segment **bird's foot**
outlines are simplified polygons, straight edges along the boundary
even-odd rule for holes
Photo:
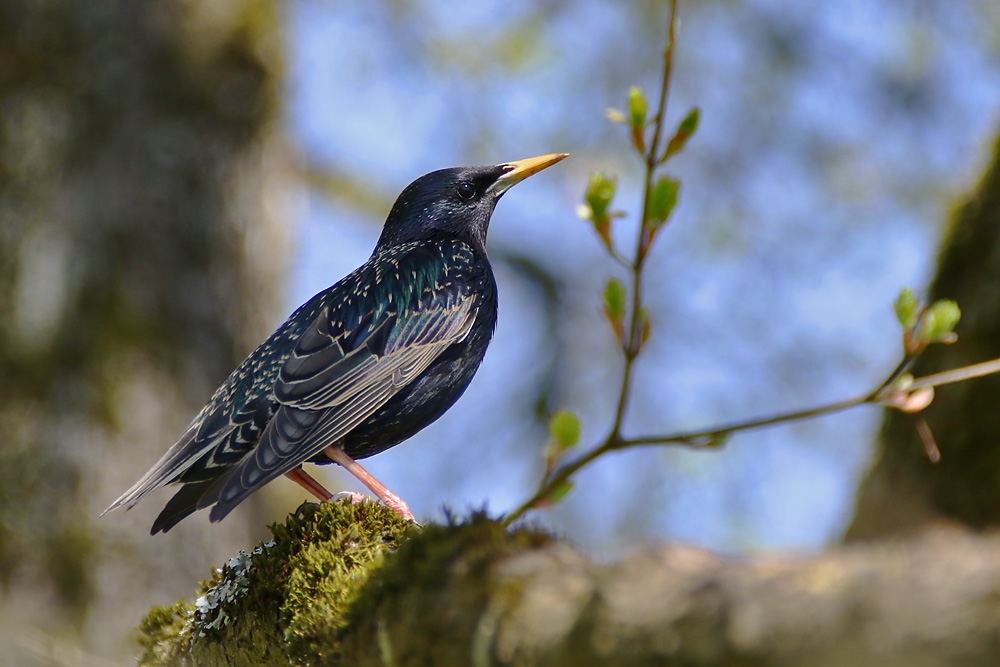
[[[318,507],[318,504],[314,502],[306,500],[307,501],[303,501],[293,514],[294,519],[302,519],[307,509]]]
[[[388,507],[401,515],[405,519],[417,523],[405,502],[393,493],[387,492],[389,498],[381,498],[382,502]],[[329,502],[336,502],[341,501],[356,504],[364,502],[374,502],[375,499],[360,493],[349,491],[342,491],[332,495]]]
[[[398,496],[385,488],[385,495],[380,498],[385,505],[399,514],[406,520],[416,523],[415,518],[409,509],[407,504]]]
[[[386,506],[395,511],[406,520],[416,523],[415,519],[405,502],[376,479],[341,449],[331,446],[324,450],[327,456],[347,470],[372,491]]]
[[[332,495],[330,499],[331,502],[344,501],[353,504],[361,503],[368,499],[364,494],[350,491],[342,491]]]

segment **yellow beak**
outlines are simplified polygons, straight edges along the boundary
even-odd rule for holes
[[[490,187],[488,191],[495,192],[498,196],[513,186],[530,176],[568,157],[569,153],[556,153],[501,164],[505,171]]]

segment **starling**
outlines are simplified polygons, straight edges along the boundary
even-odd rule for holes
[[[401,443],[442,415],[465,391],[481,362],[496,325],[497,289],[485,247],[488,225],[497,201],[511,186],[568,156],[553,154],[490,166],[454,168],[431,172],[407,186],[393,205],[372,256],[360,268],[303,304],[235,369],[181,435],[152,468],[104,512],[126,505],[131,508],[147,494],[167,484],[181,485],[154,522],[150,533],[165,532],[196,510],[211,507],[210,520],[219,521],[256,490],[280,475],[287,475],[323,501],[333,496],[301,468],[302,463],[338,463],[354,475],[388,506],[412,520],[408,506],[355,462]]]

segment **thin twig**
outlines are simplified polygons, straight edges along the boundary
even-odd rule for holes
[[[1000,358],[968,366],[937,373],[916,379],[905,388],[908,392],[924,387],[935,387],[994,374],[1000,372]]]
[[[646,167],[644,197],[634,261],[625,265],[632,272],[632,302],[627,344],[624,348],[624,364],[620,392],[614,421],[606,443],[616,443],[620,438],[620,434],[630,395],[632,366],[638,354],[637,343],[641,336],[641,328],[640,319],[641,307],[642,268],[648,248],[650,194],[657,163],[656,158],[666,111],[673,56],[676,0],[672,0],[670,17],[668,27],[668,42],[664,54],[664,66],[658,108],[655,118],[653,135],[645,156]]]
[[[632,270],[632,263],[623,255],[613,248],[609,248],[608,251],[611,257],[624,268],[630,271]]]
[[[917,432],[924,446],[926,454],[932,463],[936,463],[940,461],[941,453],[931,430],[925,419],[921,418],[917,420]]]
[[[873,399],[893,384],[910,366],[916,357],[911,354],[905,354],[904,357],[893,371],[889,374],[885,380],[880,386],[870,393],[869,398]]]
[[[644,436],[625,439],[621,438],[609,439],[580,457],[558,468],[533,497],[505,517],[504,524],[508,525],[532,509],[558,486],[567,481],[574,473],[594,460],[610,451],[650,445],[675,444],[684,445],[702,449],[726,435],[830,414],[865,404],[878,404],[892,397],[890,392],[885,392],[908,365],[901,363],[877,389],[855,397],[807,409],[738,421],[697,431],[687,431],[659,436]],[[924,387],[934,387],[993,374],[1000,373],[1000,358],[917,378],[905,388],[908,393]]]
[[[657,436],[644,436],[620,440],[615,449],[652,444],[687,443],[711,439],[739,431],[746,431],[792,421],[802,420],[831,414],[873,401],[871,392],[860,396],[793,412],[780,413],[763,417],[758,417],[713,427],[705,430],[682,432]]]

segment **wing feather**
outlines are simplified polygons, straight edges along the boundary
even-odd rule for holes
[[[383,355],[376,354],[361,340],[356,348],[337,359],[336,340],[302,353],[297,349],[281,371],[274,393],[282,404],[262,436],[258,446],[207,491],[199,501],[199,509],[214,504],[211,515],[213,521],[218,521],[258,488],[315,456],[341,439],[390,400],[397,392],[418,377],[448,347],[465,339],[470,333],[477,311],[475,295],[462,299],[433,299],[423,304],[423,308],[404,317],[386,315],[392,322]],[[306,356],[320,354],[330,364],[325,368]],[[390,324],[380,324],[371,328],[374,335]],[[314,323],[316,334],[326,325]],[[305,378],[295,372],[303,369],[309,372]]]

